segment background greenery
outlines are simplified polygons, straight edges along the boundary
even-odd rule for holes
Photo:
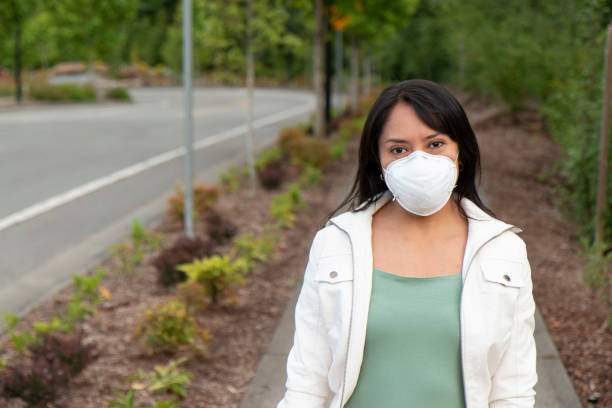
[[[351,70],[351,52],[357,46],[363,61],[373,61],[374,71],[385,82],[417,77],[427,78],[504,101],[511,112],[535,105],[545,119],[550,135],[563,146],[565,155],[558,165],[560,177],[554,177],[562,208],[588,239],[593,235],[601,106],[603,55],[606,25],[612,16],[612,0],[509,0],[502,2],[481,0],[327,0],[333,27],[344,27],[346,73]],[[13,68],[15,29],[21,28],[24,70],[28,71],[50,68],[62,61],[106,62],[113,73],[123,65],[166,67],[178,75],[181,68],[181,0],[0,0],[0,67]],[[255,0],[254,26],[257,78],[270,78],[279,83],[289,82],[308,84],[312,75],[313,9],[311,0]],[[209,75],[218,82],[241,83],[246,69],[246,0],[194,0],[194,54],[196,73]],[[608,194],[604,239],[609,247],[612,239],[612,194]],[[3,81],[0,94],[10,95],[13,91]],[[612,192],[612,176],[607,190]]]

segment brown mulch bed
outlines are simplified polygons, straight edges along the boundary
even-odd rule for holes
[[[551,174],[554,161],[559,158],[559,149],[542,130],[541,124],[534,114],[524,113],[513,119],[495,116],[476,129],[481,148],[486,195],[498,217],[523,228],[533,272],[535,298],[582,402],[596,391],[602,395],[597,406],[612,406],[612,385],[609,373],[612,366],[612,334],[602,329],[606,315],[600,302],[581,281],[582,263],[575,253],[579,249],[576,233],[555,210],[553,193],[540,174]],[[309,205],[300,211],[294,228],[284,231],[276,259],[259,267],[239,293],[239,303],[211,306],[198,316],[199,323],[213,335],[207,360],[189,360],[183,367],[194,375],[193,382],[187,387],[188,395],[180,407],[238,407],[287,301],[298,286],[304,269],[311,240],[327,212],[335,206],[347,188],[355,160],[333,163],[318,187],[303,194]],[[101,306],[98,315],[87,320],[84,327],[88,340],[96,343],[101,355],[72,381],[69,388],[61,392],[55,407],[94,408],[106,407],[117,390],[125,392],[130,385],[123,379],[140,371],[150,372],[154,364],[164,364],[171,358],[167,356],[148,357],[134,338],[134,331],[147,306],[169,300],[175,292],[158,285],[153,267],[144,265],[135,274],[107,277],[103,284],[112,294],[112,299]],[[244,231],[259,232],[267,219],[268,207],[273,194],[260,190],[256,199],[251,198],[245,189],[222,197],[218,205]],[[71,288],[66,288],[51,301],[40,306],[24,317],[20,327],[27,327],[35,320],[45,320],[58,313],[70,296]],[[469,99],[466,108],[476,117],[490,109],[490,104],[477,99]],[[181,234],[177,227],[165,222],[156,228],[171,242]],[[0,406],[10,408],[24,407],[20,401],[0,399]],[[349,145],[349,157],[356,157],[356,139]],[[152,401],[150,395],[139,391],[138,398],[140,402]],[[108,261],[103,266],[113,268],[112,262]],[[196,230],[202,233],[200,224]]]
[[[346,188],[353,166],[349,161],[331,162],[318,186],[303,193],[302,197],[307,203],[306,207],[298,211],[294,227],[283,231],[274,260],[258,266],[255,272],[247,276],[247,284],[238,290],[238,305],[228,302],[209,306],[197,316],[198,324],[212,335],[206,359],[192,359],[180,366],[194,375],[187,389],[188,396],[180,403],[180,407],[191,408],[238,407],[252,377],[260,357],[267,347],[277,323],[288,301],[299,285],[306,263],[310,243],[317,229],[321,228],[327,213],[339,202],[339,196]],[[116,398],[114,391],[126,392],[131,384],[124,380],[142,370],[148,374],[156,364],[166,364],[173,356],[147,356],[135,336],[135,331],[147,307],[170,300],[176,292],[158,284],[156,271],[151,265],[152,255],[147,257],[134,274],[120,275],[111,272],[102,285],[112,293],[112,298],[99,307],[97,315],[87,320],[83,326],[87,341],[95,343],[100,356],[85,368],[60,395],[53,406],[69,408],[98,408],[108,406],[108,402]],[[223,193],[215,207],[231,220],[243,232],[262,233],[264,224],[271,221],[268,216],[270,201],[283,190],[268,192],[260,188],[255,198],[250,196],[248,189],[244,188],[236,192]],[[68,286],[52,300],[39,306],[22,319],[18,328],[27,329],[36,321],[46,321],[61,311],[65,303],[71,298],[72,288]],[[180,228],[166,220],[153,229],[164,234],[167,244],[183,235]],[[149,406],[156,400],[167,399],[171,396],[152,396],[143,390],[136,393],[137,402]],[[0,407],[14,408],[26,406],[19,400],[5,400],[0,397]],[[349,143],[347,150],[348,157],[356,157],[357,138]],[[110,271],[117,270],[110,258],[102,265]],[[196,223],[195,235],[204,235],[203,225]],[[226,253],[221,246],[218,253]],[[9,357],[17,353],[8,351]],[[7,341],[6,334],[0,340]]]
[[[561,158],[560,147],[544,132],[541,120],[532,112],[522,112],[514,118],[505,116],[489,122],[477,130],[483,161],[483,179],[487,197],[498,217],[523,229],[522,238],[526,241],[534,285],[534,297],[581,401],[586,406],[588,397],[600,394],[596,407],[612,407],[612,333],[605,329],[607,314],[602,302],[583,282],[581,277],[583,266],[577,254],[580,248],[576,230],[566,222],[555,208],[553,189],[544,180],[554,173],[554,162]]]

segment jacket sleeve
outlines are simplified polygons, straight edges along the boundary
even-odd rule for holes
[[[516,236],[520,242],[519,253],[526,277],[526,285],[520,287],[515,311],[513,324],[510,335],[509,345],[492,380],[492,387],[489,399],[491,408],[533,408],[535,403],[535,394],[534,387],[537,381],[536,366],[536,348],[534,336],[535,318],[535,304],[532,294],[532,284],[530,267],[528,261],[524,242]]]
[[[327,380],[329,368],[331,363],[331,352],[326,339],[326,333],[320,313],[320,304],[316,281],[314,280],[317,264],[317,254],[322,246],[321,234],[317,233],[312,244],[301,291],[296,305],[294,342],[289,354],[287,364],[287,373],[286,392],[283,399],[278,403],[277,408],[323,408],[330,393]]]

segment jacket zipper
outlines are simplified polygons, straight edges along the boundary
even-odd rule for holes
[[[464,356],[465,352],[465,346],[463,324],[463,295],[465,284],[467,281],[469,268],[471,267],[473,260],[481,249],[483,247],[491,241],[507,231],[511,230],[516,227],[511,226],[505,229],[499,233],[490,238],[479,246],[474,253],[470,258],[465,270],[466,272],[465,280],[462,285],[462,288],[460,298],[460,329],[461,351],[461,358],[462,364],[461,364],[463,380],[464,396],[465,404],[466,408],[469,408],[468,401],[468,396],[466,384],[465,363],[464,365],[465,360]]]

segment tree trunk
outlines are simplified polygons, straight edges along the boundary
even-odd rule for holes
[[[22,58],[21,35],[21,21],[17,21],[15,31],[15,39],[14,62],[14,72],[16,92],[15,95],[17,104],[21,104],[23,95],[22,94]]]
[[[336,62],[335,66],[336,86],[337,87],[336,92],[338,96],[339,100],[338,104],[341,110],[344,111],[343,83],[343,34],[342,30],[338,30],[335,37],[336,39]]]
[[[247,95],[247,123],[248,133],[246,139],[247,158],[251,188],[251,195],[255,195],[256,191],[254,159],[254,138],[253,115],[253,98],[255,74],[254,71],[254,56],[252,38],[253,0],[248,0],[247,10]]]
[[[332,118],[331,109],[332,111],[332,102],[331,98],[332,84],[332,44],[331,39],[329,35],[325,35],[325,85],[324,83],[325,91],[325,116],[324,114],[326,125],[330,122]],[[327,13],[327,17],[325,23],[326,29],[326,34],[331,32],[331,25],[329,21],[329,13]]]
[[[371,88],[371,79],[372,63],[371,56],[368,52],[364,58],[364,78],[363,95],[366,99],[370,96]]]
[[[351,58],[351,110],[356,112],[359,108],[359,50],[357,45],[357,41],[353,39],[350,46]]]
[[[323,41],[324,37],[323,30],[322,0],[314,0],[315,25],[314,36],[314,71],[313,82],[316,100],[314,116],[314,133],[316,137],[325,137],[324,108],[325,110],[324,102],[323,63]]]

